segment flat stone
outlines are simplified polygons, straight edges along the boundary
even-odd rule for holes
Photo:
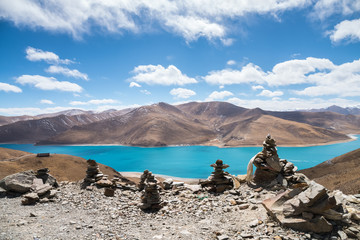
[[[283,226],[291,228],[300,231],[308,232],[321,233],[327,233],[332,231],[333,227],[324,217],[318,217],[311,220],[306,220],[302,218],[285,218],[280,221],[280,222]]]
[[[29,191],[30,191],[33,181],[36,177],[34,172],[31,170],[27,171],[26,171],[10,175],[4,178],[0,181],[0,187],[1,187],[8,191],[12,191],[20,193],[25,193]]]
[[[219,235],[218,237],[217,235],[217,240],[227,240],[230,238],[226,235]]]
[[[23,194],[22,204],[25,205],[30,205],[35,204],[38,200],[39,202],[39,198],[38,194],[37,194],[33,192],[32,192],[24,195]]]
[[[240,206],[239,204],[239,209],[242,210],[249,208],[250,205],[248,204],[241,204]]]
[[[259,222],[258,220],[254,220],[249,223],[249,227],[253,228],[257,226],[258,226]]]
[[[339,235],[339,236],[341,240],[345,240],[348,239],[347,234],[344,232],[340,230],[336,233]]]

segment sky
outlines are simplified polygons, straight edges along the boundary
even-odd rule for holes
[[[360,107],[360,0],[259,0],[255,1],[241,0],[154,0],[150,1],[140,0],[1,0],[0,5],[0,115],[8,116],[41,114],[73,109],[100,111],[148,105],[159,102],[177,104],[195,101],[226,101],[242,107],[281,111],[329,107],[334,104],[343,107]]]

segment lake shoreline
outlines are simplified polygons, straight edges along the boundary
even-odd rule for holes
[[[215,147],[222,148],[231,148],[252,147],[262,147],[262,144],[253,145],[249,144],[240,145],[234,146],[226,146],[219,144],[193,144],[195,145],[187,144],[170,145],[164,146],[135,146],[131,145],[115,144],[43,144],[39,145],[35,143],[28,143],[26,144],[31,144],[35,146],[115,146],[130,147],[149,148],[153,148],[174,147],[178,147],[199,146]],[[353,141],[357,139],[356,137],[353,137],[358,134],[348,134],[349,139],[326,142],[322,143],[306,144],[277,144],[277,147],[305,147],[320,146],[336,144],[340,143],[344,143]],[[0,143],[0,147],[3,144],[25,144],[23,143]]]

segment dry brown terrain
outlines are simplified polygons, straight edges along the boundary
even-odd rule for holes
[[[84,179],[86,174],[87,166],[86,160],[82,158],[74,156],[61,154],[53,154],[49,157],[36,157],[36,154],[31,154],[24,152],[10,149],[0,148],[0,159],[3,159],[0,162],[0,179],[1,179],[8,175],[23,171],[30,170],[35,170],[42,168],[49,168],[51,175],[55,177],[59,181],[78,181]],[[100,170],[111,178],[114,176],[120,176],[120,174],[113,169],[109,167],[99,163]],[[11,159],[18,158],[15,160],[4,160],[6,158]]]
[[[247,109],[223,102],[216,102],[200,103],[194,102],[176,106],[163,103],[138,108],[124,115],[103,121],[75,127],[51,138],[40,142],[40,144],[116,144],[138,146],[196,145],[236,146],[253,145],[260,145],[267,134],[271,133],[277,140],[279,145],[308,145],[350,140],[347,135],[330,129],[326,129],[299,122],[284,119],[270,115],[260,109]]]
[[[334,158],[318,165],[314,167],[306,169],[300,171],[313,180],[323,185],[327,188],[331,190],[338,189],[342,191],[347,194],[360,194],[360,149],[358,149],[353,151]]]

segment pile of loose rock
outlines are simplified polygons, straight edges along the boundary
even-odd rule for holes
[[[103,178],[104,174],[101,172],[97,163],[95,160],[89,159],[88,161],[87,159],[88,168],[87,166],[86,176],[84,180],[84,183],[88,183],[89,184],[94,183],[101,180]]]
[[[215,163],[210,165],[210,166],[214,168],[214,172],[209,176],[207,180],[203,181],[200,182],[201,186],[206,189],[205,190],[218,193],[224,192],[225,190],[229,190],[233,188],[233,179],[228,172],[224,172],[224,168],[225,169],[229,167],[229,165],[225,164],[224,165],[222,160],[218,159]]]
[[[142,205],[140,207],[141,209],[146,210],[158,210],[162,207],[162,203],[159,191],[160,188],[157,180],[152,173],[147,170],[146,169],[140,179],[139,190],[144,190],[143,194],[141,198]]]
[[[4,189],[0,191],[3,192],[3,195],[22,195],[22,205],[29,205],[34,204],[38,202],[43,203],[53,201],[53,199],[56,195],[57,191],[53,188],[58,188],[58,184],[55,178],[49,174],[48,168],[38,169],[37,173],[31,170],[18,173],[10,175],[6,177],[0,181],[0,188]]]
[[[348,210],[346,206],[348,203],[341,192],[331,192],[321,185],[309,179],[303,174],[295,172],[298,169],[291,163],[284,159],[280,159],[277,153],[276,144],[275,140],[268,135],[263,144],[263,150],[257,154],[250,160],[248,168],[251,172],[248,175],[247,179],[255,184],[255,188],[259,186],[274,190],[278,190],[282,189],[282,192],[273,198],[267,199],[262,203],[271,216],[275,218],[279,223],[286,227],[305,232],[326,233],[333,231],[336,226],[343,226],[344,229],[350,229],[354,226],[358,226],[360,216]],[[251,166],[253,163],[257,167],[253,178]],[[355,232],[352,236],[356,236]]]

